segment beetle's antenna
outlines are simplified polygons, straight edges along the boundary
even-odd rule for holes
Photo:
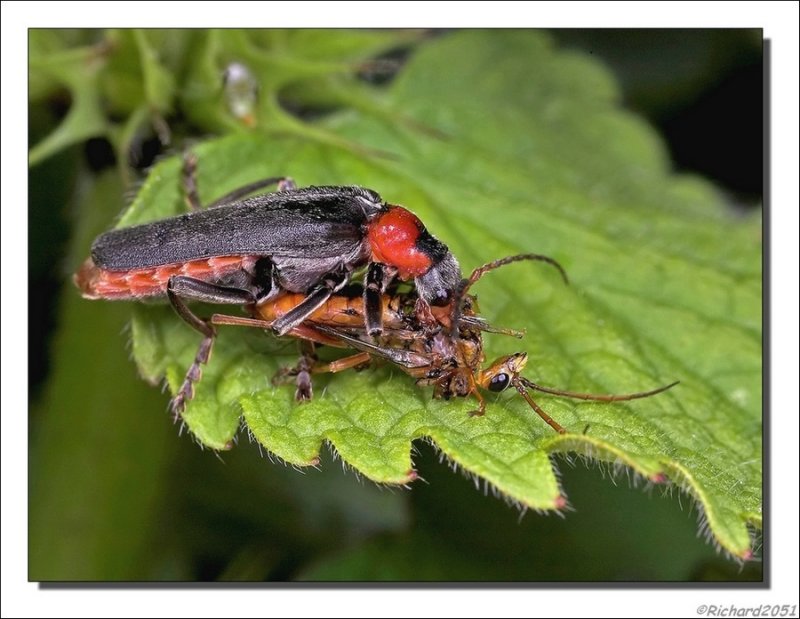
[[[456,337],[458,333],[458,328],[463,310],[463,302],[470,287],[488,272],[511,263],[528,260],[545,262],[555,267],[559,272],[566,285],[570,285],[566,272],[563,268],[555,259],[539,254],[520,254],[510,256],[487,263],[480,267],[476,268],[468,279],[463,279],[459,284],[456,291],[451,317],[451,336]]]
[[[530,254],[524,254],[514,255],[495,260],[475,269],[468,280],[467,289],[487,273],[500,267],[516,262],[529,260],[532,261],[541,261],[552,265],[558,270],[565,284],[569,285],[569,280],[565,270],[555,259],[544,255],[528,253]]]
[[[512,383],[520,394],[542,419],[556,431],[560,434],[565,434],[566,430],[544,411],[531,397],[525,388],[524,379],[516,375],[512,380]]]
[[[623,401],[638,399],[653,396],[663,392],[677,385],[681,381],[676,381],[672,383],[650,391],[627,394],[598,394],[574,392],[559,389],[555,389],[541,386],[525,378],[520,376],[519,381],[527,387],[544,393],[577,399],[608,402]]]

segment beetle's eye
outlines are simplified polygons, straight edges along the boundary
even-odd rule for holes
[[[500,392],[506,389],[509,383],[509,378],[508,374],[504,373],[499,373],[492,377],[489,384],[488,389],[494,392]]]

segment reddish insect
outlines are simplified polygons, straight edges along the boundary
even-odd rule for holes
[[[463,280],[458,263],[447,247],[431,235],[416,215],[401,206],[385,203],[375,191],[354,186],[332,186],[298,189],[288,177],[275,177],[241,187],[200,211],[196,183],[196,159],[191,155],[184,158],[184,186],[191,213],[146,224],[107,232],[94,241],[91,254],[75,276],[75,282],[88,299],[133,300],[166,297],[182,319],[203,335],[196,357],[170,406],[176,418],[180,417],[215,343],[215,324],[231,324],[238,319],[216,315],[210,322],[195,315],[185,303],[192,301],[245,306],[256,319],[249,322],[282,335],[288,333],[307,341],[357,349],[359,353],[328,367],[328,371],[383,357],[402,367],[422,384],[433,384],[435,397],[476,395],[480,415],[486,406],[478,388],[500,391],[512,384],[555,429],[559,427],[530,398],[525,387],[572,397],[611,401],[650,396],[667,388],[622,396],[579,394],[540,387],[519,375],[528,358],[522,353],[501,358],[483,371],[482,331],[494,330],[472,311],[468,288],[487,271],[520,259],[550,262],[567,278],[559,263],[545,256],[530,254],[498,260],[476,270],[468,280]],[[309,358],[297,372],[299,398],[311,397],[310,371],[321,371]],[[356,271],[363,269],[366,275],[357,301],[340,294]],[[412,292],[387,294],[398,280],[414,282]],[[246,198],[250,194],[275,183],[279,191]]]
[[[520,375],[527,363],[527,354],[523,352],[502,356],[482,369],[484,357],[482,332],[521,336],[521,332],[493,327],[474,313],[474,298],[467,294],[470,286],[491,270],[518,260],[544,260],[552,263],[563,272],[558,263],[546,257],[528,254],[501,259],[478,268],[460,289],[460,293],[453,303],[460,309],[456,313],[452,307],[440,308],[433,313],[443,327],[434,332],[421,324],[413,309],[416,303],[415,292],[382,295],[382,311],[385,330],[378,339],[370,338],[363,328],[363,306],[351,297],[337,294],[288,334],[308,342],[355,349],[360,352],[329,363],[318,363],[312,347],[307,345],[298,366],[280,376],[295,376],[297,383],[297,400],[311,399],[311,375],[315,373],[338,372],[370,363],[374,359],[384,359],[398,366],[414,378],[419,385],[433,385],[435,398],[443,398],[475,396],[479,407],[471,414],[484,415],[486,403],[480,391],[501,392],[512,386],[547,424],[560,433],[565,433],[564,428],[554,420],[533,400],[529,390],[576,399],[610,402],[633,400],[653,396],[673,387],[677,382],[648,391],[628,394],[599,394],[575,392],[542,386]],[[255,308],[256,319],[215,314],[210,321],[216,325],[238,325],[267,329],[297,302],[291,295],[285,295]],[[453,318],[457,321],[450,329]]]

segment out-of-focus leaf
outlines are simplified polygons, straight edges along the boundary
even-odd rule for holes
[[[30,451],[30,546],[29,579],[39,581],[130,580],[141,576],[150,542],[160,524],[154,520],[154,506],[166,481],[161,473],[171,454],[163,446],[172,433],[161,395],[150,388],[133,374],[128,353],[121,337],[130,311],[126,306],[89,305],[75,293],[70,284],[63,297],[59,334],[53,346],[54,370],[47,389],[35,411]],[[113,174],[106,173],[83,202],[72,252],[83,252],[92,235],[106,225],[110,205],[119,205],[122,187]]]

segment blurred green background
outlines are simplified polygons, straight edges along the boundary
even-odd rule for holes
[[[202,450],[168,421],[167,395],[139,380],[126,348],[129,306],[83,302],[68,281],[96,234],[109,226],[155,158],[208,136],[252,129],[220,93],[225,65],[214,66],[215,54],[197,61],[196,54],[210,47],[204,31],[164,31],[146,36],[130,31],[31,31],[30,134],[31,151],[29,220],[30,576],[31,580],[332,580],[610,581],[761,580],[761,563],[738,566],[697,536],[697,514],[689,499],[621,477],[611,484],[602,466],[555,459],[576,511],[565,517],[521,512],[441,463],[433,447],[419,442],[414,462],[423,479],[410,490],[381,488],[342,468],[325,449],[320,469],[300,472],[271,460],[243,435],[237,448],[221,456]],[[762,59],[760,30],[624,31],[562,30],[549,33],[558,45],[591,55],[611,68],[622,86],[625,105],[648,119],[666,139],[676,168],[707,176],[727,192],[733,209],[759,207],[762,181]],[[328,71],[343,76],[350,90],[383,88],[417,47],[449,32],[310,32],[300,60],[292,53],[298,39],[276,30],[260,33],[260,49],[276,61],[275,84],[260,83],[259,131],[304,131],[316,138],[314,121],[351,104],[336,87],[308,89],[280,76]],[[209,75],[218,80],[214,97],[204,100],[202,86]],[[145,40],[159,52],[160,64],[148,63]],[[89,103],[78,94],[94,90],[101,95]],[[67,131],[55,128],[78,109]]]

